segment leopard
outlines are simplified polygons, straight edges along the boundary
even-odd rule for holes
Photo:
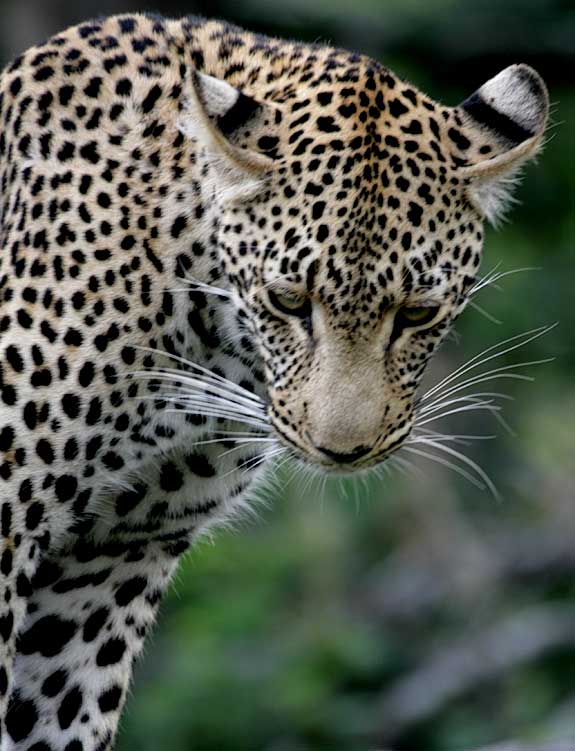
[[[548,94],[540,75],[525,63],[507,66],[455,107],[440,104],[377,61],[357,52],[254,34],[226,22],[196,17],[172,19],[150,14],[123,14],[80,23],[25,51],[2,71],[0,83],[0,702],[2,751],[108,751],[113,747],[132,672],[181,557],[201,537],[251,507],[251,495],[277,457],[328,474],[364,473],[390,459],[407,442],[419,412],[419,385],[427,365],[469,301],[478,278],[485,223],[496,223],[506,209],[520,168],[540,151],[548,114]]]

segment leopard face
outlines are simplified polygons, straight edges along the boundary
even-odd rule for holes
[[[228,276],[236,292],[236,304],[265,366],[269,419],[280,440],[298,457],[329,470],[372,467],[402,445],[411,432],[416,414],[417,390],[427,363],[467,303],[481,259],[484,219],[495,220],[502,207],[504,183],[537,144],[546,116],[546,93],[536,74],[525,66],[511,66],[457,108],[443,107],[372,62],[363,59],[355,64],[355,75],[327,88],[319,83],[287,108],[269,106],[249,120],[239,141],[266,149],[268,164],[256,169],[246,195],[224,206],[217,238]],[[511,117],[500,101],[516,86],[532,93]]]

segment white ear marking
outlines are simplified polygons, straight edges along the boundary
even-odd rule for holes
[[[493,224],[497,224],[513,201],[512,192],[518,181],[521,167],[538,153],[540,149],[549,107],[547,91],[541,77],[529,66],[520,64],[510,66],[485,83],[461,105],[466,122],[466,129],[472,132],[476,141],[487,143],[492,157],[481,156],[481,151],[461,172],[462,177],[470,182],[467,191],[468,199],[484,217]]]

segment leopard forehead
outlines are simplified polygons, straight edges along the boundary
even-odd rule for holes
[[[336,316],[364,310],[376,300],[380,311],[394,301],[404,299],[417,290],[437,288],[439,296],[457,301],[472,282],[480,262],[482,222],[465,197],[466,182],[459,171],[474,152],[489,153],[493,147],[480,138],[474,145],[462,131],[462,114],[439,105],[374,61],[354,54],[318,51],[315,61],[319,72],[300,87],[289,86],[289,93],[273,94],[281,105],[252,140],[277,163],[264,192],[245,210],[240,206],[230,211],[221,229],[222,246],[226,249],[227,272],[238,286],[263,285],[278,277],[300,288],[313,284],[317,294]],[[370,316],[377,316],[377,306],[370,306]]]

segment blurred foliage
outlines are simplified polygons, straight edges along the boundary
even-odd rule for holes
[[[465,451],[491,474],[504,500],[499,503],[445,468],[421,461],[411,473],[311,484],[284,468],[266,496],[257,521],[241,522],[235,532],[218,532],[216,545],[201,543],[184,562],[137,675],[118,746],[119,751],[313,751],[354,751],[392,746],[397,751],[460,751],[507,738],[546,742],[559,738],[575,740],[575,606],[573,602],[575,562],[575,377],[575,256],[574,147],[575,93],[570,84],[574,68],[575,8],[565,0],[285,0],[280,4],[264,0],[164,1],[159,8],[164,15],[194,13],[224,17],[265,33],[336,44],[367,52],[446,103],[456,103],[507,64],[523,61],[537,66],[549,84],[554,109],[546,149],[538,164],[528,168],[511,224],[487,235],[484,269],[533,269],[507,277],[498,289],[484,290],[479,302],[500,325],[469,308],[459,324],[460,339],[446,346],[432,368],[431,382],[490,344],[543,324],[560,323],[552,332],[501,359],[502,364],[555,357],[553,362],[527,368],[535,383],[508,381],[500,384],[513,399],[504,413],[514,432],[509,434],[480,414],[452,420],[452,432],[499,434],[496,440],[474,442]],[[1,0],[0,46],[4,59],[43,36],[91,15],[157,7],[148,2]]]

